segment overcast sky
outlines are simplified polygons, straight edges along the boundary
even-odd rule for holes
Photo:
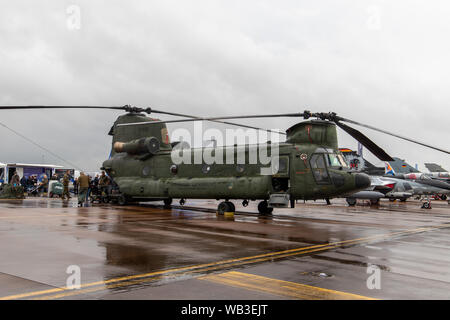
[[[450,69],[450,4],[446,1],[265,1],[261,0],[135,1],[1,1],[0,16],[0,105],[65,104],[121,105],[129,104],[203,116],[311,111],[335,111],[341,116],[372,125],[449,150]],[[120,112],[91,110],[61,111],[0,111],[0,121],[88,171],[97,170],[108,156],[111,138],[107,132]],[[450,169],[449,155],[358,127],[388,152],[422,168],[424,162],[437,162]],[[0,126],[0,162],[41,162],[67,165]],[[263,127],[285,129],[295,123],[294,118],[239,121]],[[356,141],[339,130],[340,146],[356,149]],[[376,164],[382,163],[366,151],[368,158]],[[170,131],[179,126],[169,125]]]

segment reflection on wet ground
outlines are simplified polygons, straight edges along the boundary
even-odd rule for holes
[[[120,293],[122,298],[135,297],[142,290],[167,290],[168,297],[179,297],[179,290],[171,289],[175,284],[193,280],[200,275],[246,267],[267,277],[286,278],[313,284],[318,282],[331,288],[368,294],[365,284],[367,267],[375,263],[392,283],[382,291],[374,292],[382,298],[400,298],[423,297],[420,291],[397,287],[400,282],[402,286],[408,277],[414,287],[427,280],[434,284],[436,298],[448,298],[444,292],[450,292],[450,274],[448,269],[450,241],[446,224],[450,223],[450,211],[447,203],[435,203],[432,210],[420,209],[418,202],[397,203],[383,202],[378,206],[360,205],[349,209],[342,200],[334,200],[332,207],[321,203],[299,203],[295,209],[276,209],[273,216],[258,216],[255,202],[247,207],[237,206],[237,213],[231,217],[218,216],[215,211],[217,201],[197,200],[188,201],[184,207],[175,206],[171,209],[164,209],[161,203],[148,203],[132,206],[92,205],[88,207],[78,208],[74,199],[63,201],[59,199],[33,198],[22,200],[0,200],[0,284],[4,281],[0,296],[8,296],[40,286],[64,287],[68,276],[66,272],[68,265],[80,266],[84,284],[106,281],[108,286],[82,293],[92,299]],[[17,278],[27,279],[31,284],[19,286]],[[334,275],[322,277],[317,274]]]

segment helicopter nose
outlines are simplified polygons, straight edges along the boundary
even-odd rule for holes
[[[367,174],[361,173],[357,173],[355,176],[355,184],[356,188],[366,188],[370,186],[371,185],[371,181],[369,176]]]

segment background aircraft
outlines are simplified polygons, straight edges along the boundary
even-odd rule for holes
[[[450,194],[450,184],[445,182],[434,179],[428,174],[422,173],[399,158],[393,157],[394,161],[385,162],[385,168],[375,166],[361,156],[356,152],[346,148],[339,149],[350,164],[350,166],[353,170],[368,173],[371,177],[371,186],[365,190],[347,196],[347,201],[349,205],[355,205],[357,199],[361,199],[370,200],[372,204],[378,203],[380,198],[388,198],[392,201],[396,200],[405,201],[410,197],[414,196],[421,197],[425,196],[426,200],[423,204],[422,208],[431,208],[431,203],[428,196],[435,196],[443,200],[447,200],[447,195]],[[402,172],[398,174],[397,170]]]
[[[439,165],[434,163],[425,163],[425,167],[430,171],[430,175],[434,178],[442,179],[446,180],[450,180],[450,173]]]

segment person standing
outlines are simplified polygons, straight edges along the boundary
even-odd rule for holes
[[[14,171],[14,173],[11,179],[11,182],[10,183],[14,188],[19,186],[20,182],[20,178],[18,174],[17,175],[17,171]]]
[[[104,171],[102,171],[99,181],[100,192],[102,195],[103,191],[106,195],[109,195],[110,191],[109,188],[110,184],[110,180],[108,176],[106,175]]]
[[[24,189],[25,190],[27,190],[28,180],[28,178],[24,175],[20,181],[20,183]]]
[[[21,193],[22,193],[21,197],[23,197],[23,190],[20,185],[20,178],[16,171],[15,170],[13,177],[12,175],[11,181],[10,183],[12,187],[12,190],[18,197],[20,192]]]
[[[32,176],[30,175],[27,179],[27,184],[26,182],[27,186],[27,190],[31,188],[32,188],[33,185],[32,180]]]
[[[67,194],[67,199],[68,201],[71,197],[70,198],[69,188],[70,176],[70,172],[71,171],[67,170],[63,177],[63,186],[64,188],[63,191],[62,197],[63,201],[65,197]]]
[[[48,192],[48,182],[49,182],[46,174],[44,174],[41,181],[41,189],[44,194]]]
[[[87,200],[89,185],[90,182],[88,176],[85,175],[84,172],[81,172],[79,177],[78,180],[79,189],[78,200],[78,206],[83,206],[83,203]]]
[[[78,182],[78,178],[75,178],[73,183],[74,189],[74,194],[77,195],[78,195],[78,191],[79,187]]]
[[[35,188],[37,185],[37,177],[34,175],[32,175],[31,178],[33,188]]]

